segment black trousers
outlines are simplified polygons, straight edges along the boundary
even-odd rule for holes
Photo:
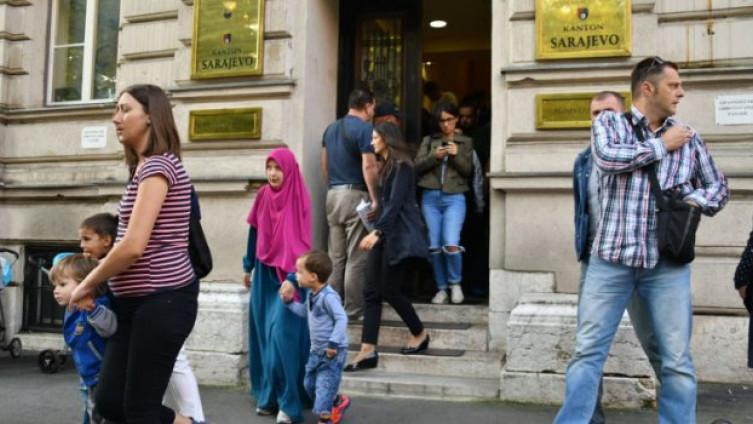
[[[173,423],[176,414],[161,403],[170,378],[178,352],[193,328],[197,313],[198,281],[185,287],[138,298],[115,298],[113,304],[118,321],[118,331],[108,340],[95,395],[95,403],[98,411],[108,422],[135,424]]]
[[[414,336],[420,334],[424,328],[411,303],[401,292],[401,286],[413,260],[409,259],[404,260],[394,265],[389,264],[387,258],[387,251],[383,242],[379,242],[369,253],[367,264],[367,274],[364,289],[364,319],[361,343],[377,344],[382,311],[382,302],[385,301],[393,307]]]

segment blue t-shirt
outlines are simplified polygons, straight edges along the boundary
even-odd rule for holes
[[[329,185],[354,184],[365,185],[362,169],[362,161],[361,154],[366,153],[373,153],[371,142],[373,128],[371,124],[351,115],[347,115],[341,119],[329,125],[323,134],[322,146],[326,147],[328,164]]]

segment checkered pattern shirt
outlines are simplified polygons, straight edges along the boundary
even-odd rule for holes
[[[725,177],[715,164],[700,136],[693,130],[692,139],[681,148],[671,152],[667,151],[660,137],[671,126],[678,122],[668,117],[657,131],[651,131],[646,118],[637,108],[632,107],[632,118],[637,127],[643,129],[645,140],[641,143],[624,115],[605,110],[592,125],[592,154],[599,173],[600,183],[599,200],[602,208],[598,228],[591,253],[607,261],[637,268],[654,268],[659,258],[656,235],[656,214],[654,197],[650,189],[649,172],[644,166],[658,160],[657,175],[663,191],[672,190],[680,192],[685,200],[697,203],[705,214],[711,216],[720,210],[727,202],[729,195]]]

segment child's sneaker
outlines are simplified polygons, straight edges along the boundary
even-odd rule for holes
[[[339,394],[336,398],[333,407],[331,416],[332,418],[332,424],[338,424],[341,422],[346,409],[351,405],[351,401],[349,397],[343,394]]]

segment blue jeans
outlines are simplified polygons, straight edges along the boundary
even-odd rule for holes
[[[329,359],[324,351],[311,351],[305,367],[304,387],[310,398],[314,400],[313,412],[317,415],[331,412],[335,398],[338,392],[342,371],[345,365],[347,353],[347,348],[338,348],[336,357]]]
[[[464,250],[460,243],[460,235],[465,218],[466,210],[465,194],[450,194],[444,193],[440,190],[424,190],[421,207],[423,216],[428,228],[429,242],[429,258],[433,271],[438,290],[445,290],[449,284],[459,284],[462,279],[462,254]],[[447,249],[452,246],[459,247],[457,251],[451,252]]]
[[[589,423],[594,412],[599,384],[607,354],[623,314],[635,292],[645,307],[645,314],[654,331],[656,344],[661,362],[659,408],[659,424],[694,424],[695,418],[697,384],[690,349],[690,341],[692,330],[692,307],[690,287],[690,265],[678,265],[660,260],[654,269],[633,268],[605,261],[592,255],[578,305],[578,323],[575,352],[567,370],[564,403],[555,419],[555,423]]]
[[[656,341],[656,337],[652,327],[648,310],[648,306],[644,304],[635,291],[631,300],[627,307],[628,314],[637,337],[644,351],[648,358],[658,380],[661,381],[661,359]],[[602,424],[606,423],[603,409],[601,405],[601,400],[603,392],[602,381],[599,384],[595,408],[590,424]],[[581,262],[581,274],[579,282],[579,293],[583,293],[583,288],[588,268],[588,260]],[[580,303],[581,297],[579,295],[578,299]]]

